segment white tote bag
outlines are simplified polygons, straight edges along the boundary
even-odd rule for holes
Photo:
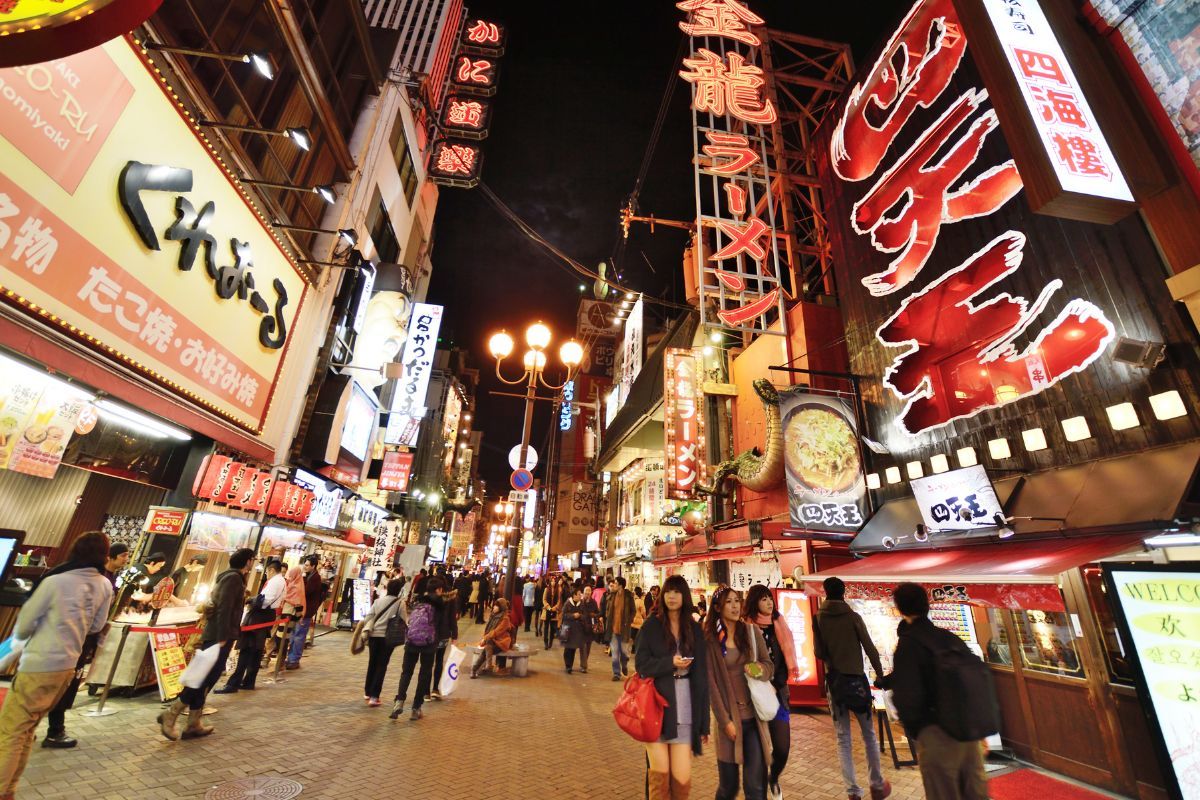
[[[183,686],[194,689],[199,689],[210,672],[217,662],[221,647],[219,643],[214,643],[204,650],[197,650],[184,672],[181,679]]]
[[[439,689],[442,696],[446,697],[453,693],[457,686],[460,675],[460,667],[466,656],[466,652],[455,645],[449,645],[444,658],[444,665],[442,674],[439,680]]]
[[[775,687],[767,680],[754,679],[746,676],[752,702],[758,719],[764,721],[773,721],[779,713],[780,703]],[[752,648],[752,661],[757,661],[757,632],[750,626],[748,632]]]

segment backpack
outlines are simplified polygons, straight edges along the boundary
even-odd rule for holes
[[[983,661],[978,657],[955,635],[945,631],[946,635],[928,642],[934,658],[935,704],[937,723],[952,738],[965,742],[979,741],[1000,731],[1000,713],[991,672]]]
[[[406,643],[418,647],[428,646],[437,642],[436,613],[432,605],[424,602],[419,602],[412,607],[407,624],[407,634]]]

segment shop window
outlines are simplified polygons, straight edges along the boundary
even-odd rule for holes
[[[397,236],[386,207],[377,188],[374,195],[373,211],[368,218],[368,222],[372,241],[375,246],[377,260],[386,263],[397,263],[400,255],[400,247]]]
[[[1075,642],[1076,638],[1067,614],[1053,611],[1030,610],[1013,612],[1023,667],[1028,670],[1079,678],[1084,676]]]
[[[391,137],[391,145],[408,205],[412,206],[418,183],[415,165],[405,133],[404,122],[402,115],[398,113],[393,126]]]
[[[987,663],[995,665],[1009,667],[1013,666],[1012,652],[1004,619],[1004,613],[1001,609],[987,608],[986,613],[985,625],[981,626],[981,638],[987,638],[983,645],[984,658]]]
[[[1101,633],[1101,641],[1110,679],[1114,682],[1129,685],[1134,685],[1134,675],[1118,631],[1107,595],[1100,567],[1089,567],[1082,570],[1088,598]]]

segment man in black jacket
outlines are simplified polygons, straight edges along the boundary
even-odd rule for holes
[[[456,589],[452,589],[441,595],[445,605],[439,610],[437,617],[437,626],[438,646],[435,657],[430,694],[426,699],[441,699],[440,682],[443,671],[445,654],[449,645],[456,643],[459,634],[458,621],[458,593]],[[445,576],[438,577],[448,585]]]
[[[954,739],[939,726],[938,719],[935,652],[964,646],[962,641],[952,633],[936,627],[928,618],[929,603],[925,588],[913,583],[902,583],[893,591],[894,604],[904,620],[898,626],[899,641],[894,656],[894,670],[886,681],[907,736],[916,743],[919,765],[927,800],[988,800],[987,785],[979,742],[965,742]]]
[[[175,723],[184,709],[188,710],[189,724],[182,734],[184,740],[210,735],[214,729],[203,724],[203,712],[206,696],[220,678],[234,643],[240,632],[243,609],[245,604],[246,577],[254,563],[255,550],[242,547],[229,557],[229,569],[219,575],[214,586],[211,603],[212,608],[205,623],[196,657],[203,651],[215,646],[219,648],[216,660],[205,679],[198,688],[185,687],[171,707],[157,717],[163,735],[172,741],[181,737],[175,730]]]

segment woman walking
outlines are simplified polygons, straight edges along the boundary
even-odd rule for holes
[[[670,576],[664,584],[661,601],[644,621],[636,643],[635,669],[640,676],[654,678],[656,691],[667,701],[659,741],[645,744],[649,768],[647,782],[649,800],[687,800],[690,793],[693,754],[700,755],[702,743],[708,743],[710,729],[708,659],[701,627],[692,618],[693,610],[689,588],[682,576]]]
[[[408,627],[404,653],[403,670],[398,689],[389,718],[395,720],[404,712],[407,694],[414,672],[419,664],[419,672],[410,719],[416,721],[423,717],[422,707],[431,690],[434,661],[438,644],[437,620],[444,607],[443,592],[447,585],[437,576],[428,578],[421,584],[412,588],[414,592],[407,616]]]
[[[492,671],[496,654],[510,649],[513,643],[513,627],[508,611],[507,603],[499,597],[493,604],[484,634],[479,644],[481,651],[471,668],[470,677],[476,679],[481,670]]]
[[[544,574],[536,582],[534,588],[534,606],[533,617],[535,629],[535,635],[541,638],[543,622],[544,594],[547,580]]]
[[[543,625],[543,636],[546,649],[552,649],[554,640],[557,636],[560,610],[563,603],[561,578],[557,576],[551,579],[544,592],[543,601],[544,618]]]
[[[231,694],[243,690],[254,690],[269,629],[260,628],[255,630],[241,632],[238,638],[238,658],[236,668],[223,687],[214,690],[214,694]],[[272,559],[266,564],[264,572],[265,581],[262,590],[251,602],[242,620],[243,627],[267,624],[275,620],[284,601],[286,582],[281,573],[283,563]]]
[[[475,617],[480,599],[481,589],[483,582],[483,576],[477,573],[476,576],[472,579],[470,584],[471,588],[468,603],[468,612],[471,617]]]
[[[405,582],[402,578],[394,578],[388,581],[385,594],[377,599],[363,621],[363,629],[367,634],[368,665],[364,685],[364,698],[370,707],[377,707],[381,705],[380,697],[389,664],[394,648],[387,643],[386,635],[388,626],[393,617],[402,612],[400,594]]]
[[[771,681],[773,667],[766,644],[757,626],[742,621],[743,604],[740,593],[725,586],[715,593],[704,629],[706,646],[710,664],[709,681],[712,709],[718,732],[717,738],[718,786],[715,800],[734,800],[739,794],[739,769],[745,800],[766,800],[767,766],[770,761],[770,735],[766,724],[757,718],[750,694],[749,680]]]
[[[767,646],[773,668],[771,683],[776,689],[782,707],[787,709],[789,702],[788,679],[798,677],[793,637],[775,604],[771,591],[764,585],[756,584],[748,591],[745,610],[746,620],[759,629]],[[770,800],[780,800],[782,796],[779,779],[787,763],[790,749],[790,721],[784,714],[767,724],[770,736],[772,756],[768,772],[767,795]]]
[[[580,672],[587,674],[587,662],[598,613],[594,602],[585,593],[586,587],[577,583],[572,589],[570,598],[562,606],[561,622],[566,631],[564,643],[564,662],[567,674],[572,674],[577,650],[580,653]]]

